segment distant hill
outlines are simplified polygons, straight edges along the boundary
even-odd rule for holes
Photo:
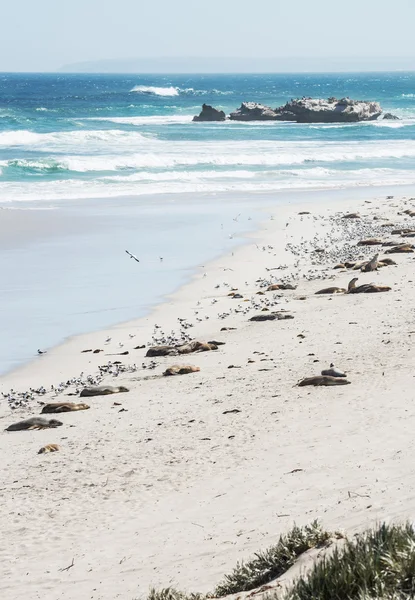
[[[137,58],[98,60],[74,63],[62,66],[59,70],[60,72],[85,73],[253,73],[314,72],[341,72],[415,70],[415,58],[388,58],[384,57],[372,58],[362,57],[346,58],[314,57],[302,58],[266,57],[262,58],[254,57],[241,58],[223,57],[158,57],[156,58]]]

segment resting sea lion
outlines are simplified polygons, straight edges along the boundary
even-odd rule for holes
[[[77,404],[69,402],[67,403],[52,403],[46,404],[43,408],[41,412],[44,413],[58,413],[76,411],[89,409],[90,407],[89,405],[82,403]]]
[[[39,449],[38,454],[42,454],[46,453],[55,452],[60,450],[60,447],[56,444],[49,444]]]
[[[381,240],[377,238],[368,238],[370,239],[365,239],[358,242],[357,245],[358,246],[365,246],[378,245],[382,244],[382,240]]]
[[[130,390],[123,386],[116,387],[108,385],[109,386],[97,386],[87,387],[82,390],[79,397],[87,397],[103,395],[108,395],[123,392],[127,392]]]
[[[339,377],[327,376],[319,375],[321,376],[308,377],[298,383],[300,387],[309,385],[316,386],[325,386],[344,385],[352,383],[347,380],[347,379]]]
[[[287,290],[295,290],[297,286],[293,286],[292,284],[285,283],[287,284],[281,283],[279,284],[272,284],[268,286],[267,291]]]
[[[64,424],[59,421],[54,419],[48,420],[43,418],[37,417],[33,417],[28,419],[27,419],[11,425],[5,429],[8,431],[37,430],[51,428],[55,428]]]
[[[345,288],[335,287],[328,287],[315,292],[315,294],[345,294],[347,290]]]
[[[255,315],[248,320],[254,322],[266,321],[281,320],[292,319],[295,317],[292,315],[287,313],[277,312],[273,312],[269,314],[263,314]]]
[[[348,291],[349,294],[358,293],[373,293],[390,291],[392,287],[386,286],[380,286],[372,283],[368,284],[363,284],[359,286],[355,285],[359,278],[354,278],[349,282]]]
[[[176,348],[179,354],[186,354],[196,352],[202,352],[206,351],[217,350],[218,346],[214,343],[206,343],[200,342],[196,340],[193,340]]]
[[[170,367],[166,369],[166,370],[163,374],[164,376],[177,375],[182,375],[200,371],[200,367],[196,367],[191,365],[174,365]]]
[[[360,213],[349,213],[347,214],[342,216],[342,219],[359,219],[361,218],[359,214]]]
[[[385,251],[386,254],[397,253],[412,253],[414,252],[413,247],[411,244],[401,244],[403,245],[399,245],[392,247]]]
[[[348,376],[343,372],[335,367],[333,363],[330,363],[330,368],[325,370],[321,371],[321,376],[339,377],[344,378]]]

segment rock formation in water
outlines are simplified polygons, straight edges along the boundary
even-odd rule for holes
[[[201,113],[197,116],[193,116],[193,121],[203,121],[207,122],[212,121],[224,121],[226,118],[224,111],[218,110],[211,106],[203,103]]]
[[[401,119],[397,116],[391,113],[385,113],[383,117],[383,119],[388,120],[399,120]]]
[[[357,101],[346,98],[339,100],[335,98],[323,99],[304,98],[292,100],[284,105],[275,109],[253,102],[243,102],[240,108],[230,114],[229,119],[239,121],[291,121],[299,123],[330,123],[355,122],[376,120],[383,112],[378,102]]]

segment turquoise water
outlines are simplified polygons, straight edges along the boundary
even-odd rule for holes
[[[170,76],[110,75],[0,74],[0,203],[19,201],[102,198],[129,195],[190,192],[265,191],[415,182],[415,73],[376,73],[369,74]],[[229,112],[246,100],[259,101],[274,107],[301,95],[317,97],[342,96],[379,101],[384,109],[398,115],[402,120],[354,124],[304,125],[289,123],[192,123],[191,119],[205,102]]]

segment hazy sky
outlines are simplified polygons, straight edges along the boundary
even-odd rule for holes
[[[415,58],[413,31],[415,20],[415,0],[409,0],[336,0],[227,0],[71,0],[63,3],[52,0],[7,0],[2,3],[0,30],[0,71],[31,71],[56,70],[68,63],[105,59],[142,58],[169,56],[210,57],[296,57],[319,57],[322,69],[325,65],[325,59],[357,57],[371,58],[390,57]]]

